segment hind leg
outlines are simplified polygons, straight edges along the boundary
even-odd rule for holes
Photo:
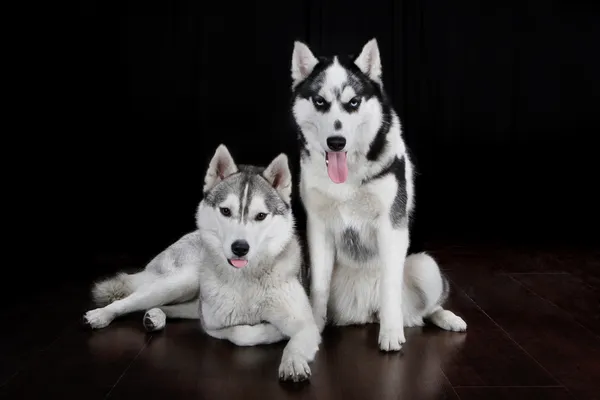
[[[253,346],[271,344],[284,340],[287,337],[273,325],[268,323],[262,323],[254,325],[241,325],[233,326],[221,329],[210,330],[206,330],[206,333],[213,338],[227,340],[238,346]]]
[[[113,315],[105,310],[105,308],[98,308],[85,312],[83,319],[83,323],[89,326],[94,329],[100,329],[105,327],[109,325],[113,321],[114,317]]]
[[[404,300],[405,310],[405,326],[423,326],[424,319],[445,330],[460,332],[466,331],[467,326],[464,320],[452,312],[444,309],[443,305],[449,296],[450,288],[449,282],[443,274],[435,260],[426,253],[418,253],[410,256],[406,259]]]
[[[117,300],[102,308],[98,308],[87,312],[84,317],[84,322],[96,329],[102,328],[108,325],[117,317],[133,312],[147,310],[165,304],[188,300],[197,294],[198,286],[197,278],[193,267],[187,268],[184,267],[179,270],[169,275],[162,276],[150,283],[139,287],[131,294],[123,299]]]
[[[159,275],[144,270],[137,273],[131,274],[120,272],[112,277],[95,282],[91,291],[92,301],[98,307],[84,314],[83,323],[97,329],[109,325],[113,318],[103,308],[116,301],[127,297],[140,287],[150,284],[160,278]]]
[[[450,331],[460,332],[464,332],[467,328],[467,324],[462,318],[455,314],[451,311],[443,309],[440,305],[426,318],[431,322],[442,329]]]
[[[98,281],[94,284],[91,292],[92,300],[97,307],[103,307],[115,301],[126,297],[132,293],[136,288],[149,283],[157,279],[158,275],[144,270],[139,272],[131,274],[120,272],[109,278]]]

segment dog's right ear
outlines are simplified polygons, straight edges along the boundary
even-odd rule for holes
[[[317,58],[313,54],[307,45],[299,41],[295,41],[292,57],[291,71],[292,83],[292,89],[294,89],[298,84],[309,76],[315,66],[318,62]]]
[[[229,176],[239,171],[229,151],[225,145],[221,143],[218,147],[213,157],[210,162],[205,178],[203,192],[207,192],[220,182]]]

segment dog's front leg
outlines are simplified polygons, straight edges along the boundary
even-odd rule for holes
[[[217,339],[227,340],[238,346],[254,346],[275,343],[285,339],[287,337],[273,325],[268,323],[260,323],[253,325],[244,324],[231,326],[223,326],[222,320],[216,317],[211,306],[205,302],[201,301],[196,308],[195,317],[199,319],[201,327],[206,334]],[[169,311],[173,314],[181,316],[181,313],[174,307],[161,307],[170,318]],[[189,316],[194,316],[194,313]]]
[[[299,282],[293,281],[285,284],[271,302],[265,313],[264,318],[290,339],[284,349],[279,370],[279,377],[283,380],[291,380],[297,382],[307,380],[312,373],[308,364],[313,361],[321,341],[321,336],[314,319],[308,298]]]
[[[238,346],[255,346],[276,343],[287,338],[275,326],[268,323],[262,323],[254,325],[238,325],[215,330],[208,330],[204,331],[210,336],[214,338],[227,340]]]
[[[314,318],[320,332],[322,332],[327,322],[327,308],[330,291],[331,278],[334,261],[334,247],[333,242],[325,224],[318,216],[311,216],[309,215],[307,219],[307,239],[309,247],[310,271],[310,294]]]
[[[407,227],[395,228],[386,220],[381,225],[378,243],[382,261],[381,266],[380,293],[380,308],[379,312],[380,326],[378,343],[381,350],[386,351],[399,351],[405,341],[402,305],[402,294],[404,266],[409,243],[409,233]]]

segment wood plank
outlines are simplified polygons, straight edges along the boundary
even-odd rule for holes
[[[377,326],[335,328],[326,330],[324,342],[312,367],[313,374],[309,384],[297,385],[278,382],[277,371],[284,344],[279,344],[249,348],[237,347],[227,342],[209,338],[200,332],[196,324],[189,321],[171,321],[164,332],[155,336],[147,348],[134,363],[110,395],[110,399],[129,399],[133,394],[141,399],[146,397],[178,399],[189,398],[219,398],[272,399],[300,398],[339,399],[345,398],[458,399],[439,366],[457,344],[446,334],[434,331],[421,333],[419,328],[408,331],[408,343],[403,354],[382,354],[377,347]]]
[[[529,289],[562,309],[568,313],[579,323],[598,335],[600,335],[600,288],[589,287],[581,278],[568,274],[513,274],[512,277]]]
[[[504,274],[491,274],[473,269],[472,271],[449,271],[449,275],[499,326],[555,378],[577,397],[588,399],[598,398],[598,383],[600,379],[600,340],[591,332],[577,323],[565,312],[532,293],[510,277]]]
[[[446,340],[456,341],[460,351],[456,351],[456,355],[441,367],[453,386],[550,386],[557,385],[556,381],[513,341],[460,290],[455,287],[451,287],[451,294],[446,308],[454,312],[465,320],[468,326],[466,333],[462,334],[441,331],[437,328],[430,328],[439,331],[439,335],[445,335]]]
[[[73,323],[64,334],[25,368],[10,380],[0,391],[1,396],[7,398],[27,398],[96,399],[103,399],[112,388],[132,361],[143,349],[150,338],[143,330],[141,317],[115,321],[111,326],[99,331],[89,331],[79,323]],[[44,336],[43,330],[37,330],[38,336]]]
[[[2,360],[0,364],[0,386],[4,385],[14,376],[28,365],[64,333],[66,328],[71,324],[81,318],[87,300],[88,288],[82,285],[72,286],[56,287],[31,294],[31,297],[20,299],[18,303],[7,306],[0,313],[0,318],[3,322],[3,339],[0,343],[0,352]]]
[[[460,387],[455,389],[462,400],[501,400],[505,399],[516,400],[571,400],[575,398],[564,388],[524,387]]]

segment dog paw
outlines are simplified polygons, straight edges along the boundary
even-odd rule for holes
[[[281,363],[279,369],[279,376],[280,380],[285,381],[301,382],[308,380],[311,375],[311,371],[306,358],[299,355],[284,355]]]
[[[460,317],[456,315],[453,314],[452,316],[448,316],[443,322],[443,326],[442,328],[449,331],[460,332],[465,332],[467,329],[467,325],[465,321]]]
[[[406,341],[403,328],[401,327],[396,329],[390,328],[382,328],[380,329],[378,342],[380,350],[388,352],[393,351],[401,351],[402,345]]]
[[[436,325],[442,329],[449,331],[460,332],[464,332],[467,328],[467,324],[463,319],[452,312],[448,310],[440,310],[433,314],[432,319],[435,325]]]
[[[107,326],[111,323],[114,318],[113,314],[109,312],[102,308],[91,310],[85,313],[83,320],[84,324],[89,326],[94,329],[98,329],[103,328]]]
[[[143,321],[144,328],[149,332],[154,331],[160,330],[164,328],[166,324],[166,316],[164,312],[158,308],[154,308],[147,311],[144,316]]]

